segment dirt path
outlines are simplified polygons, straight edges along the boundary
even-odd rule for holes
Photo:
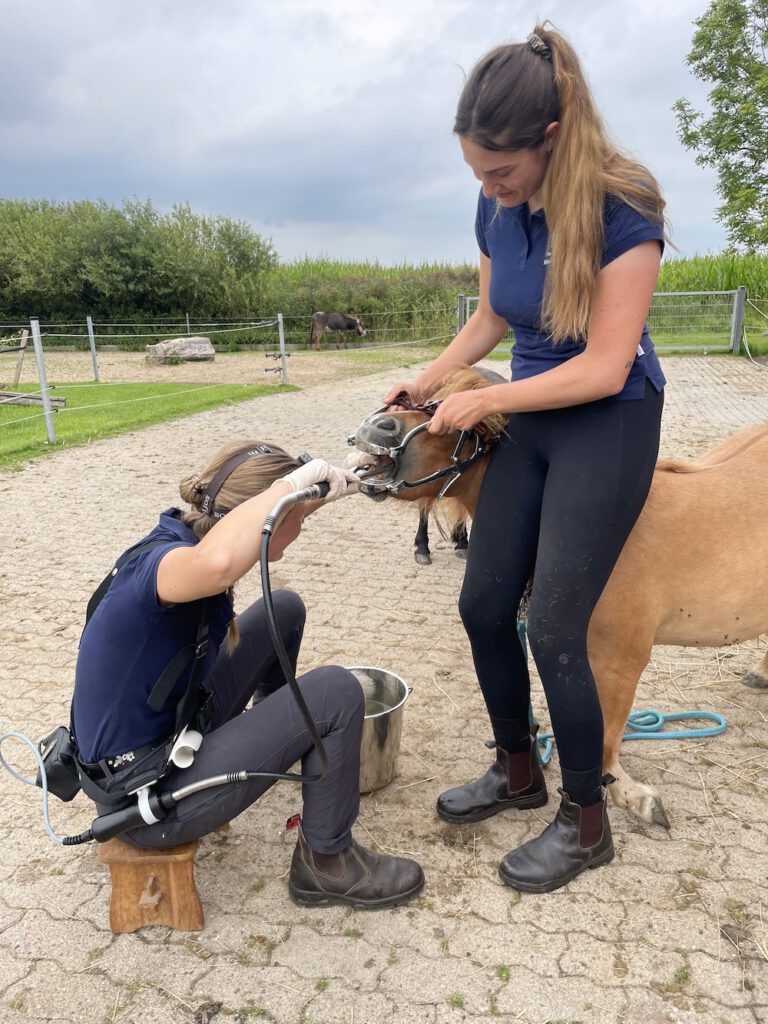
[[[280,361],[257,352],[217,353],[212,362],[188,362],[175,365],[148,364],[143,353],[103,350],[98,353],[99,378],[103,382],[162,382],[208,384],[229,383],[277,384],[282,382]],[[303,388],[376,372],[384,367],[428,357],[428,349],[407,345],[400,347],[367,348],[346,352],[342,350],[301,351],[288,355],[286,363],[288,383]],[[45,348],[46,373],[50,383],[81,382],[93,380],[92,358],[88,352],[59,351],[54,348]],[[32,383],[38,380],[34,354],[30,351],[24,360],[20,382]],[[8,359],[0,367],[0,373],[11,379],[16,363]]]
[[[377,913],[298,909],[287,898],[285,877],[294,840],[282,823],[301,807],[297,790],[282,785],[233,823],[229,833],[207,838],[198,855],[197,875],[206,917],[204,932],[188,935],[153,927],[132,935],[112,935],[108,925],[109,882],[94,846],[71,850],[52,844],[41,825],[38,793],[0,774],[4,819],[0,829],[0,1022],[184,1022],[272,1020],[285,1024],[355,1024],[384,1021],[425,1024],[473,1021],[754,1024],[768,1020],[768,693],[743,688],[738,678],[765,650],[765,640],[718,652],[659,648],[640,686],[637,707],[719,710],[729,718],[728,732],[710,741],[627,743],[624,758],[630,773],[661,788],[672,825],[670,834],[614,810],[617,860],[549,896],[520,898],[495,878],[498,859],[552,818],[555,801],[545,808],[457,829],[439,821],[433,811],[436,794],[485,768],[488,727],[455,605],[464,566],[437,536],[432,567],[417,567],[411,559],[415,517],[400,506],[354,498],[334,505],[309,521],[301,538],[272,573],[273,585],[293,585],[310,609],[300,669],[331,661],[389,666],[414,688],[406,707],[399,774],[392,786],[363,799],[358,839],[419,857],[428,875],[427,889],[416,905]],[[291,379],[304,388],[55,454],[0,477],[4,527],[0,546],[2,733],[12,728],[38,738],[66,717],[85,602],[113,557],[153,523],[157,511],[175,502],[177,480],[231,436],[259,437],[337,460],[346,454],[345,438],[401,371],[396,365],[352,382],[324,354],[291,359]],[[742,360],[691,358],[664,361],[670,381],[662,453],[693,456],[745,424],[768,420],[768,374]],[[53,801],[54,828],[60,833],[80,832],[90,821],[88,802],[80,795],[70,806]],[[117,353],[101,358],[102,379],[141,379],[136,358]],[[51,379],[83,379],[82,356],[59,355]],[[251,373],[244,356],[206,365],[207,380],[235,365],[238,380]],[[764,510],[747,510],[736,530],[763,529]],[[241,607],[259,594],[256,572],[238,588]],[[200,367],[172,367],[174,380],[199,380]],[[545,728],[549,717],[537,683],[533,702]],[[546,770],[553,795],[559,778],[555,762]]]

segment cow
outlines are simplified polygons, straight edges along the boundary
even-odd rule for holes
[[[365,336],[366,332],[359,317],[335,312],[318,312],[313,313],[310,334],[310,342],[316,350],[320,350],[320,341],[325,332],[330,331],[337,332],[337,340],[336,347],[340,348],[338,337],[342,337],[344,348],[346,348],[348,332],[353,331],[360,337]]]

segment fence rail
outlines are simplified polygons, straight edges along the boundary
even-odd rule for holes
[[[704,352],[727,351],[739,355],[744,330],[747,295],[746,288],[741,287],[734,290],[715,292],[698,291],[686,292],[658,292],[654,294],[648,320],[649,329],[658,352],[694,351]],[[464,324],[476,307],[479,296],[459,296],[459,327]]]

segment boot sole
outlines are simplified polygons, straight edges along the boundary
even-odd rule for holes
[[[366,900],[350,895],[301,890],[296,888],[289,882],[288,887],[290,897],[297,905],[312,907],[324,906],[337,904],[349,906],[355,909],[378,909],[398,906],[408,901],[418,894],[424,888],[425,880],[423,879],[411,889],[395,896],[383,897],[377,900]]]
[[[615,850],[612,846],[584,867],[574,872],[565,879],[541,883],[527,883],[508,878],[503,872],[502,865],[499,866],[498,873],[499,878],[505,885],[521,892],[540,894],[551,892],[564,886],[586,870],[592,870],[612,861],[615,856]]]
[[[439,817],[446,821],[459,824],[475,822],[489,818],[505,810],[514,809],[521,810],[538,808],[548,803],[548,794],[545,790],[543,793],[535,794],[525,798],[511,799],[497,802],[489,808],[463,815],[455,815],[443,810],[437,805],[436,810]]]

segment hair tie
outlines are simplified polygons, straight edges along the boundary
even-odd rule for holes
[[[552,61],[552,52],[550,47],[537,33],[530,33],[527,38],[527,42],[533,52],[544,59],[550,62]]]

